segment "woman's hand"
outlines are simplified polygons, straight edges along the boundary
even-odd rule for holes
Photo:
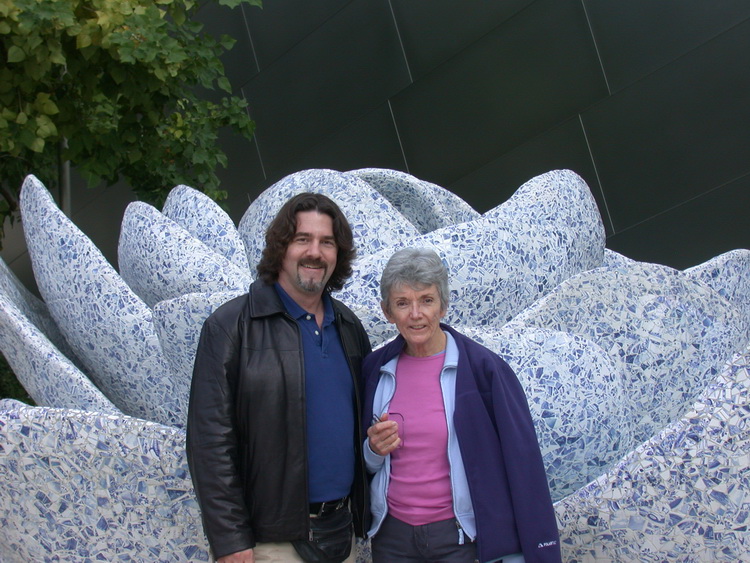
[[[384,413],[375,423],[368,428],[367,433],[370,449],[375,453],[381,456],[386,456],[401,445],[401,439],[398,434],[398,424],[394,421],[389,420],[389,413]]]

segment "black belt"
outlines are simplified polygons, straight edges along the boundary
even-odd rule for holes
[[[347,496],[340,499],[336,500],[312,503],[309,504],[309,512],[311,517],[320,517],[337,511],[346,506],[349,497]]]

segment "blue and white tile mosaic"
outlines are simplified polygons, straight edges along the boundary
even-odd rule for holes
[[[249,272],[250,268],[244,246],[236,227],[229,216],[217,203],[201,192],[188,186],[178,185],[170,191],[162,209],[162,213],[188,231],[197,239],[231,262],[243,272]]]
[[[515,325],[496,330],[479,327],[456,327],[460,330],[504,358],[516,373],[526,393],[546,469],[553,501],[559,500],[606,472],[625,452],[620,448],[633,425],[622,408],[625,397],[625,389],[615,362],[595,343],[581,336],[545,329]]]
[[[750,560],[750,536],[748,532],[748,494],[750,480],[750,352],[737,355],[705,389],[684,416],[627,455],[610,471],[557,503],[556,508],[562,543],[563,559],[568,562],[611,562],[632,561],[655,562],[737,562]]]
[[[400,171],[374,168],[366,168],[347,172],[364,180],[382,195],[423,234],[455,224],[478,219],[480,214],[464,201],[448,190]]]
[[[447,322],[466,326],[475,325],[499,328],[524,308],[544,295],[570,276],[601,265],[605,240],[604,229],[593,198],[587,186],[579,176],[569,171],[554,171],[529,181],[508,201],[475,220],[446,227],[409,239],[409,246],[433,248],[441,255],[450,273],[451,301]],[[392,246],[360,259],[354,266],[354,275],[337,297],[349,305],[360,316],[375,345],[393,335],[393,329],[380,313],[379,279],[385,265],[396,247]]]
[[[241,269],[195,237],[185,229],[148,204],[141,202],[134,202],[127,206],[123,220],[118,248],[118,263],[122,277],[135,293],[141,297],[148,306],[153,307],[155,303],[189,293],[200,292],[247,291],[253,279],[247,269]]]
[[[2,263],[0,267],[0,348],[40,407],[0,400],[0,561],[92,560],[205,561],[210,559],[184,458],[184,422],[192,363],[202,322],[217,306],[246,290],[264,243],[264,229],[286,198],[301,191],[320,191],[336,200],[352,224],[359,248],[354,277],[338,295],[360,315],[376,346],[396,334],[380,313],[378,284],[382,267],[395,249],[408,245],[436,248],[451,274],[451,303],[447,321],[506,358],[526,390],[556,506],[565,561],[733,561],[750,559],[746,491],[750,489],[750,351],[750,250],[734,250],[680,273],[660,265],[639,263],[606,248],[602,222],[587,184],[572,171],[552,171],[528,181],[508,200],[481,216],[451,192],[396,170],[364,169],[347,172],[308,170],[285,177],[251,204],[237,229],[219,207],[194,189],[180,185],[171,192],[162,212],[139,202],[127,210],[121,234],[120,276],[93,245],[59,210],[42,184],[31,175],[23,185],[21,206],[28,247],[43,302],[29,294]],[[371,561],[367,542],[357,542],[359,563]]]
[[[0,290],[21,313],[27,317],[29,321],[49,339],[56,347],[72,361],[78,365],[79,363],[72,349],[65,339],[57,325],[50,315],[46,304],[27,289],[0,257]]]
[[[64,355],[58,349],[4,293],[0,290],[0,325],[3,329],[0,333],[0,348],[20,383],[36,404],[78,409],[104,413],[118,413],[119,411],[90,380]]]
[[[265,231],[283,204],[293,195],[307,191],[325,194],[336,202],[349,221],[356,241],[358,256],[364,256],[382,249],[387,249],[399,244],[405,244],[420,233],[417,228],[384,197],[367,183],[354,175],[323,169],[301,171],[285,177],[264,191],[250,205],[240,221],[238,229],[246,247],[249,262],[253,268],[259,262],[265,243]]]
[[[601,265],[603,267],[616,267],[627,266],[635,262],[635,261],[621,254],[606,248],[605,247],[604,258]]]
[[[203,323],[213,311],[227,301],[244,293],[239,291],[233,292],[201,293],[191,293],[157,303],[153,309],[154,326],[160,341],[164,355],[171,368],[175,380],[181,382],[182,391],[178,395],[184,406],[184,413],[187,413],[187,403],[194,360]]]
[[[176,424],[185,417],[179,411],[168,364],[164,359],[153,325],[151,310],[129,287],[88,238],[61,212],[44,186],[34,176],[29,176],[22,187],[20,203],[27,246],[39,290],[54,320],[95,384],[123,413],[167,424]]]
[[[635,263],[623,268],[602,268],[584,272],[565,281],[552,292],[529,307],[510,323],[548,328],[580,335],[598,344],[616,364],[624,386],[626,416],[636,422],[635,434],[622,447],[627,451],[682,415],[696,397],[718,373],[725,361],[750,342],[750,325],[736,308],[715,292],[681,272],[661,265],[642,263]]]
[[[0,506],[0,557],[7,562],[25,561],[209,561],[209,554],[186,460],[184,431],[131,417],[70,410],[20,406],[0,404],[0,481],[3,485]]]
[[[750,277],[746,276],[750,268],[750,250],[744,249],[737,249],[722,254],[694,267],[685,270],[686,274],[706,284],[738,308],[745,318],[750,319]]]

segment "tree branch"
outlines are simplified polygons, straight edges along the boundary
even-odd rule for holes
[[[9,212],[14,213],[18,208],[18,200],[12,192],[3,185],[0,184],[0,194],[8,203]]]

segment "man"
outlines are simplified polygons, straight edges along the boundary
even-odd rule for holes
[[[303,193],[288,200],[266,231],[266,246],[257,268],[258,277],[247,294],[222,305],[204,323],[195,360],[187,425],[188,460],[212,553],[219,562],[302,561],[289,541],[304,547],[314,528],[352,508],[355,532],[361,536],[365,529],[367,483],[362,463],[359,391],[361,359],[372,350],[360,320],[343,304],[329,296],[330,291],[340,289],[351,274],[355,252],[351,228],[337,204],[321,194]],[[350,549],[352,538],[350,525],[345,532]]]

